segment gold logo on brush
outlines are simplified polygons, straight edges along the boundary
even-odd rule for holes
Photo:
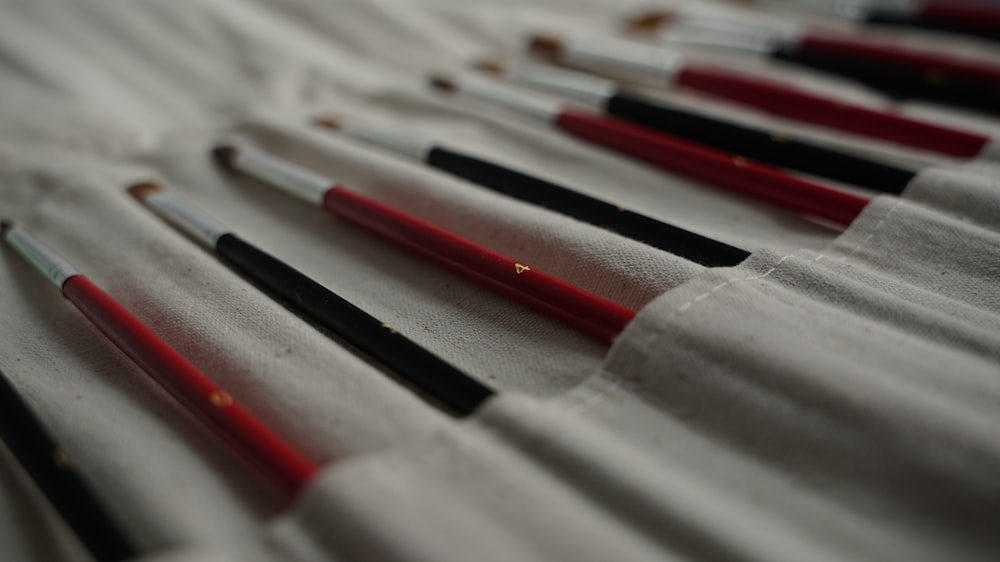
[[[231,406],[234,402],[232,397],[226,393],[221,391],[214,391],[209,395],[209,399],[213,406],[220,408],[225,408]]]

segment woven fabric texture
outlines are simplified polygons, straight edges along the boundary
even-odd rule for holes
[[[441,96],[425,86],[430,71],[463,72],[481,58],[520,57],[529,31],[577,29],[616,33],[647,1],[255,0],[142,2],[3,1],[0,41],[0,214],[25,224],[289,440],[325,466],[319,479],[290,504],[177,405],[6,246],[0,253],[0,364],[152,561],[239,560],[995,560],[998,554],[1000,381],[1000,207],[995,143],[973,164],[802,125],[650,84],[632,85],[644,93],[924,169],[901,197],[879,197],[843,232],[631,160],[501,110]],[[207,155],[212,145],[232,137],[251,142],[400,209],[639,312],[611,347],[428,263],[258,182],[220,171]],[[501,393],[468,420],[454,421],[350,348],[273,300],[126,195],[126,186],[157,180],[256,243]],[[634,241],[513,200],[311,125],[321,115],[355,116],[389,124],[755,252],[737,268],[709,269]],[[0,559],[87,560],[86,554],[5,450],[0,452]],[[892,104],[874,92],[812,72],[720,53],[691,51],[692,57],[991,134],[1000,133],[1000,122],[927,104]],[[983,44],[914,31],[900,40],[1000,60],[1000,53]],[[657,6],[732,11],[729,5],[662,0]]]

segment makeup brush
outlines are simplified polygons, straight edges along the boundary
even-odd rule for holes
[[[102,333],[155,381],[256,468],[289,494],[294,494],[305,486],[318,471],[316,464],[274,432],[157,335],[123,306],[81,274],[63,258],[39,241],[22,227],[8,223],[4,225],[3,239],[60,290],[67,299]]]
[[[824,220],[840,226],[847,226],[869,202],[868,198],[824,186],[748,160],[744,157],[714,149],[627,122],[580,109],[567,107],[556,101],[476,77],[451,78],[436,76],[431,82],[434,87],[445,92],[500,106],[583,139],[623,153],[677,173],[807,216]]]
[[[404,380],[425,392],[451,412],[459,416],[469,415],[496,392],[487,387],[399,333],[389,325],[375,318],[292,267],[240,238],[227,227],[156,183],[141,183],[128,188],[129,193],[157,215],[218,255],[220,260],[299,311],[359,349]]]
[[[380,127],[353,119],[344,120],[329,117],[316,120],[317,124],[345,136],[381,147],[507,196],[530,203],[645,243],[708,267],[731,266],[739,264],[749,256],[749,252],[657,220],[585,194],[474,156],[421,139],[396,128]]]
[[[222,146],[214,150],[215,159],[226,168],[252,176],[271,186],[319,207],[340,218],[365,229],[423,258],[562,321],[602,340],[611,342],[636,315],[633,311],[433,225],[348,189],[330,179],[254,147],[246,146]]]
[[[0,372],[0,437],[31,479],[95,559],[104,562],[117,562],[138,556],[140,551],[115,521],[76,469],[69,455],[53,438],[7,376]]]
[[[994,4],[956,0],[753,0],[753,4],[786,8],[791,7],[801,10],[877,26],[890,26],[919,28],[973,36],[994,41],[1000,41],[1000,7]]]
[[[920,99],[960,106],[992,113],[1000,113],[1000,66],[983,61],[946,55],[935,51],[905,47],[883,39],[877,40],[863,35],[814,30],[789,22],[769,22],[749,21],[745,18],[693,15],[681,12],[651,12],[630,21],[630,29],[633,34],[669,44],[718,47],[766,56],[774,59],[849,78],[901,100]]]
[[[833,180],[884,193],[900,194],[915,177],[916,172],[860,156],[827,148],[772,130],[758,129],[620,89],[613,81],[584,73],[551,66],[518,61],[506,63],[489,62],[478,65],[480,69],[496,74],[513,83],[568,98],[611,116],[659,131],[764,163]]]
[[[537,35],[531,40],[530,48],[534,53],[559,63],[619,79],[649,83],[667,84],[719,98],[779,116],[959,158],[973,158],[983,152],[992,139],[988,136],[941,125],[889,111],[876,109],[791,87],[779,82],[723,68],[687,62],[680,53],[672,49],[602,36],[569,36],[561,38],[549,35]]]

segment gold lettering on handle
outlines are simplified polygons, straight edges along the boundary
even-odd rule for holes
[[[225,408],[231,406],[234,401],[232,397],[226,393],[221,391],[214,391],[208,396],[212,405],[218,408]]]
[[[70,468],[71,463],[71,459],[67,452],[61,449],[56,449],[53,453],[53,461],[57,467],[64,469]]]

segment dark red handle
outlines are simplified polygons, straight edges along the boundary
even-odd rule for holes
[[[737,73],[726,69],[687,65],[676,78],[677,85],[726,99],[777,115],[893,142],[904,145],[958,157],[971,158],[979,154],[990,141],[989,137],[926,122],[890,112],[877,110],[810,93],[775,82]]]
[[[303,487],[316,473],[317,466],[248,411],[120,304],[82,275],[75,275],[66,280],[62,287],[63,293],[98,329],[167,391],[232,445],[249,461],[287,491],[294,493]]]
[[[940,79],[946,76],[962,78],[970,82],[992,87],[1000,87],[1000,66],[982,61],[940,54],[936,52],[905,47],[888,42],[822,31],[810,33],[798,41],[796,46],[798,50],[809,53],[846,55],[868,61],[879,61],[898,66],[908,67],[927,74],[928,79]]]
[[[1000,9],[996,6],[976,5],[950,0],[924,0],[917,18],[922,20],[972,26],[978,29],[993,29],[1000,37]]]
[[[563,281],[499,254],[442,229],[342,187],[336,186],[327,192],[323,205],[328,211],[344,219],[361,226],[406,249],[482,285],[513,298],[535,309],[552,316],[607,341],[613,340],[635,316],[635,312]]]
[[[568,110],[561,113],[556,122],[559,127],[577,136],[614,149],[662,167],[766,202],[799,213],[824,219],[840,225],[848,225],[869,202],[868,198],[841,191],[801,179],[773,168],[755,163],[734,155],[682,140],[618,120],[577,110]]]

